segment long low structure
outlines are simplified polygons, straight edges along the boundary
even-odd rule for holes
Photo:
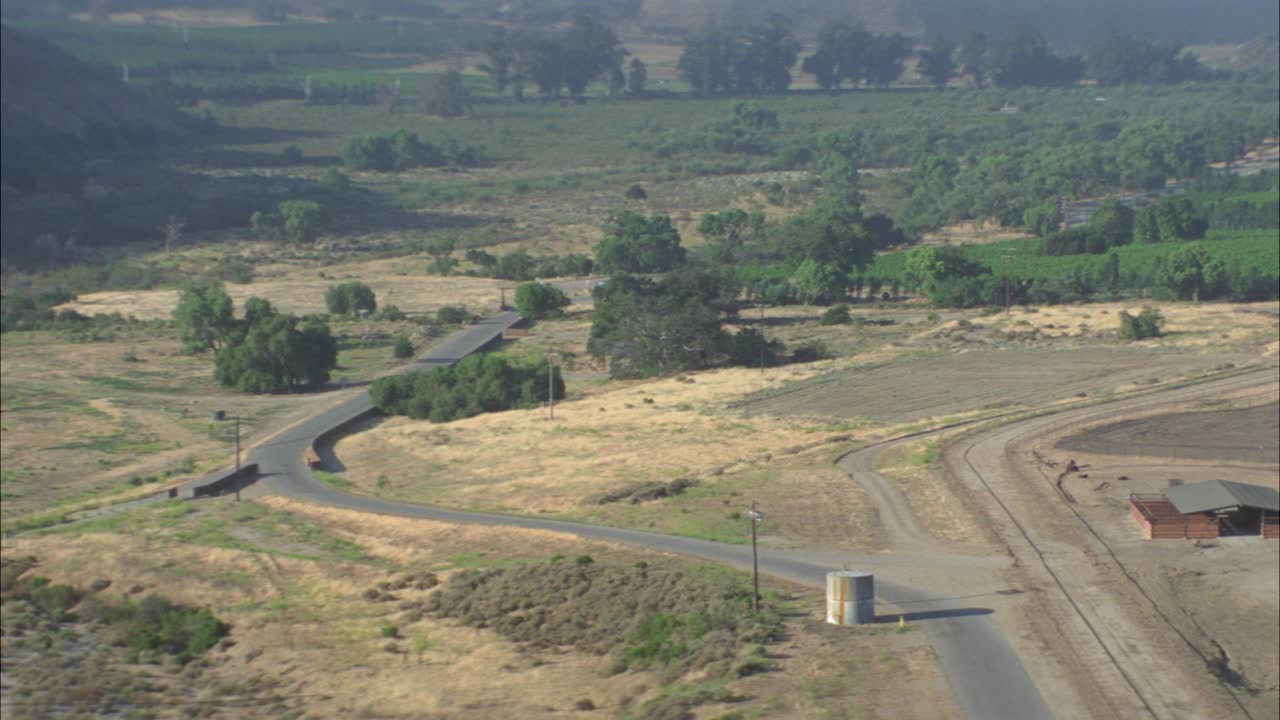
[[[1130,494],[1130,514],[1139,525],[1148,539],[1210,539],[1226,536],[1260,536],[1270,539],[1280,539],[1280,493],[1270,488],[1220,480],[1216,480],[1171,488],[1163,494]]]

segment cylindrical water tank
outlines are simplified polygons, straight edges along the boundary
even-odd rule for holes
[[[858,571],[836,571],[827,573],[827,623],[842,625],[864,624],[872,622],[875,618],[874,597],[874,579],[872,574]]]

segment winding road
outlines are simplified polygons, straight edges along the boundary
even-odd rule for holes
[[[631,530],[535,518],[447,510],[342,493],[317,482],[303,460],[305,449],[375,412],[364,389],[345,401],[281,431],[253,448],[245,461],[259,465],[259,480],[247,492],[254,495],[279,495],[311,503],[350,510],[455,523],[469,523],[560,532],[587,538],[691,556],[740,568],[751,568],[751,548]],[[975,720],[1053,718],[1049,705],[993,617],[994,609],[973,604],[985,594],[954,595],[877,579],[877,599],[900,609],[885,619],[897,621],[899,613],[925,630],[964,715]],[[928,578],[931,572],[951,572],[968,567],[987,576],[1009,566],[1009,557],[952,555],[920,527],[898,491],[871,469],[876,455],[894,440],[847,455],[840,463],[869,493],[881,513],[895,553],[873,555],[797,550],[761,550],[759,560],[762,573],[814,587],[825,587],[826,572],[854,566],[870,572],[912,569],[912,577]],[[414,368],[452,364],[491,343],[520,317],[505,311],[450,336],[415,363]],[[207,479],[185,486],[187,494]],[[1003,592],[985,593],[988,600]],[[1008,427],[1021,427],[1032,419]]]

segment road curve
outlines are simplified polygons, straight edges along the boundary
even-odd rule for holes
[[[364,512],[457,523],[470,523],[561,532],[587,538],[691,556],[744,569],[751,567],[751,548],[638,531],[535,518],[447,510],[342,493],[317,482],[303,460],[304,451],[318,439],[370,414],[373,410],[365,390],[350,399],[279,432],[251,450],[245,462],[259,464],[259,479],[253,494],[276,494],[310,503]],[[986,608],[972,606],[972,601],[899,584],[877,581],[877,599],[901,607],[903,616],[925,629],[962,711],[972,720],[1036,720],[1053,717],[1036,686]],[[825,573],[853,564],[874,572],[876,566],[900,565],[909,560],[896,556],[773,550],[762,550],[758,560],[763,573],[813,587],[825,587]],[[515,312],[503,312],[451,336],[417,361],[416,367],[449,365],[489,344],[519,318]],[[949,563],[951,558],[935,558],[932,562]]]

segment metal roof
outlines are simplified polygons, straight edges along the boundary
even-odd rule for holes
[[[1222,480],[1214,480],[1171,488],[1166,491],[1166,497],[1179,512],[1183,514],[1216,510],[1235,507],[1248,507],[1276,511],[1280,511],[1280,493],[1270,488]]]

